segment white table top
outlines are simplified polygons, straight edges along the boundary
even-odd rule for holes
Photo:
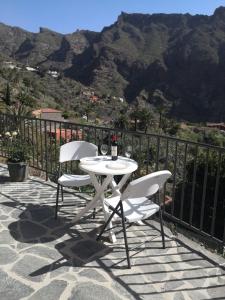
[[[97,156],[93,157],[88,157],[80,160],[79,168],[84,171],[94,173],[100,175],[120,175],[129,174],[135,171],[138,167],[138,166],[137,162],[131,159],[124,157],[120,156],[119,155],[117,160],[113,161],[110,156]]]

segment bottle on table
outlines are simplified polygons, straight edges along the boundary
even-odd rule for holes
[[[117,140],[117,136],[116,135],[112,135],[111,142],[111,154],[112,160],[117,160],[118,156],[117,149],[118,151],[117,147],[118,148]]]

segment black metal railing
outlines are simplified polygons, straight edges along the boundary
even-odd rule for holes
[[[6,114],[0,113],[0,135],[8,131],[19,130],[22,141],[32,144],[32,152],[30,164],[33,167],[46,172],[46,178],[53,178],[56,173],[58,163],[59,149],[60,145],[71,140],[85,140],[94,143],[99,146],[104,142],[110,145],[111,135],[116,134],[119,138],[119,148],[120,154],[123,154],[126,146],[131,144],[133,151],[132,157],[138,162],[139,167],[134,176],[138,177],[157,170],[169,169],[173,175],[170,181],[166,185],[164,194],[171,196],[173,200],[171,205],[164,207],[164,214],[173,221],[179,223],[224,247],[225,243],[225,148],[183,140],[172,137],[154,134],[147,134],[139,132],[124,131],[116,129],[64,122],[24,117],[15,117]],[[3,157],[8,157],[7,151],[1,142],[0,155]],[[72,171],[77,167],[72,164],[66,165],[67,171]]]

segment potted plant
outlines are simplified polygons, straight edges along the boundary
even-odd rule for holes
[[[28,142],[23,140],[22,141],[20,134],[16,131],[12,131],[14,132],[6,132],[4,135],[3,144],[3,148],[7,155],[8,159],[8,169],[11,180],[11,181],[18,182],[26,180],[28,177],[28,163],[30,156],[31,152],[31,148]]]

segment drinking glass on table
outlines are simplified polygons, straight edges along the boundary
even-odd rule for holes
[[[108,151],[108,145],[106,144],[102,144],[100,148],[101,153],[104,157],[107,153]]]
[[[125,147],[125,156],[128,158],[130,158],[132,153],[132,146],[129,145]]]

